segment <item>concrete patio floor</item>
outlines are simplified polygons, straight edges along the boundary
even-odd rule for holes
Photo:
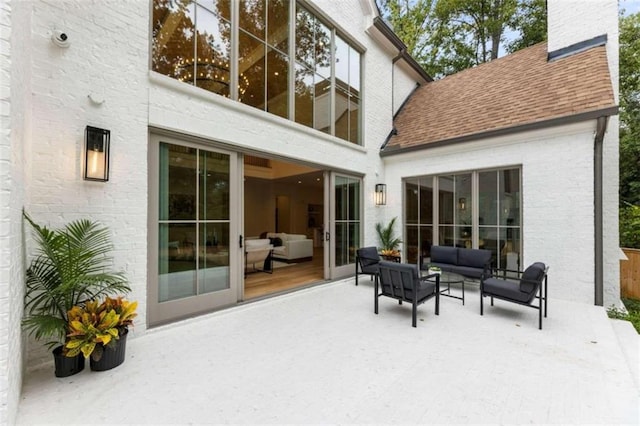
[[[417,328],[411,328],[411,308],[382,297],[379,316],[373,313],[373,285],[365,276],[355,288],[352,279],[317,286],[285,295],[247,304],[150,331],[128,341],[126,363],[105,373],[86,370],[69,378],[55,378],[51,364],[27,373],[18,414],[18,424],[200,424],[223,423],[275,424],[428,423],[503,423],[639,424],[638,336],[629,323],[610,320],[602,308],[553,299],[549,303],[549,316],[539,331],[536,310],[498,301],[480,317],[478,287],[468,284],[466,307],[458,300],[441,297],[440,315],[435,317],[433,299],[419,308]]]

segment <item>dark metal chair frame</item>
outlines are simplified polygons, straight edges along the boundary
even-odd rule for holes
[[[376,247],[363,247],[356,250],[355,275],[355,285],[358,286],[358,274],[366,274],[370,275],[371,279],[377,282],[378,278],[378,264],[381,260]],[[366,255],[366,252],[376,253],[376,257]]]
[[[484,297],[491,297],[491,306],[494,306],[494,298],[517,304],[539,310],[539,329],[542,330],[543,304],[544,306],[544,317],[547,318],[548,280],[548,273],[549,267],[545,265],[544,274],[540,282],[528,280],[523,281],[529,283],[537,287],[535,296],[531,302],[524,302],[503,296],[490,293],[485,290],[484,285],[485,278],[492,278],[483,274],[480,285],[480,314],[483,315],[483,303]],[[520,285],[516,280],[522,281],[522,275],[524,271],[520,271],[495,268],[493,270],[494,274],[493,279],[497,275],[501,275],[501,279],[513,281],[514,286]],[[534,299],[538,299],[537,306],[533,304]],[[507,274],[516,274],[516,276],[507,276]]]
[[[413,264],[405,264],[394,262],[382,261],[378,264],[379,270],[378,278],[375,283],[374,304],[374,312],[378,315],[378,299],[382,296],[389,297],[397,300],[401,306],[403,302],[412,303],[412,326],[416,328],[417,320],[417,306],[435,297],[435,314],[439,315],[440,274],[433,274],[420,277],[420,271],[417,265]],[[421,283],[430,284],[435,284],[434,291],[424,295],[420,299],[418,292]],[[411,294],[411,297],[407,297],[407,293]],[[383,290],[388,287],[387,293]],[[435,278],[435,282],[431,279]]]

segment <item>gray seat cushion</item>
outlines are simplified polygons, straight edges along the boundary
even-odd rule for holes
[[[406,300],[413,301],[413,286],[417,285],[417,302],[435,293],[435,283],[426,281],[421,281],[419,277],[419,271],[416,265],[412,264],[401,264],[393,262],[381,261],[380,266],[380,280],[382,293],[386,295],[401,296]],[[393,292],[391,287],[393,285]]]
[[[436,286],[435,283],[427,281],[419,281],[418,283],[417,300],[422,300],[426,298],[426,297],[435,293]],[[413,292],[409,290],[405,290],[405,298],[410,301],[413,301]]]
[[[536,262],[528,267],[523,273],[521,278],[520,285],[520,291],[530,294],[532,300],[540,285],[544,276],[546,266],[540,262]]]
[[[467,277],[473,278],[480,279],[484,270],[483,268],[479,268],[464,266],[458,266],[451,268],[448,271],[460,274]]]
[[[483,268],[491,259],[491,251],[482,249],[474,249],[458,248],[458,260],[457,265],[462,266],[474,268]]]
[[[378,272],[378,263],[380,262],[380,258],[376,247],[365,247],[357,250],[358,261],[359,261],[361,267],[362,273],[367,273],[374,274]]]
[[[445,264],[454,265],[458,264],[458,250],[456,247],[440,246],[431,246],[431,263],[441,263]]]
[[[526,303],[530,302],[530,293],[520,291],[519,282],[514,280],[507,280],[492,278],[484,279],[483,286],[483,291],[489,295],[493,295]]]

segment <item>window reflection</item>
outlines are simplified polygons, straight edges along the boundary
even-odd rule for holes
[[[252,34],[260,40],[265,40],[266,20],[266,12],[267,8],[264,0],[241,0],[239,7],[239,20],[240,28]]]
[[[331,132],[330,124],[331,94],[331,82],[316,73],[314,81],[314,122],[313,127],[318,130],[328,133]]]
[[[313,127],[314,110],[314,96],[315,96],[313,75],[309,73],[307,69],[300,65],[295,65],[295,121],[309,127]]]
[[[233,98],[248,105],[297,122],[354,143],[360,143],[361,98],[360,53],[333,29],[299,4],[295,4],[295,17],[290,17],[291,0],[153,0],[152,35],[152,70],[219,95]],[[231,37],[237,30],[238,64],[231,61]],[[289,32],[290,25],[295,25],[295,59],[288,56],[290,47]],[[237,7],[239,28],[231,28],[231,6]],[[295,107],[289,104],[289,90],[294,90]],[[296,70],[291,84],[289,79],[290,70]],[[237,79],[237,87],[230,87],[235,75]],[[333,62],[335,75],[331,75]]]
[[[260,109],[264,109],[265,93],[265,50],[266,46],[259,40],[243,31],[240,31],[239,38],[239,77],[248,82],[245,93],[239,97],[239,101]]]
[[[267,12],[267,43],[284,53],[288,52],[289,44],[289,0],[270,0]]]
[[[175,144],[161,143],[159,149],[159,196],[158,200],[159,216],[158,276],[159,302],[178,299],[229,288],[229,267],[230,209],[229,196],[230,156]]]
[[[274,49],[269,49],[267,61],[267,111],[285,118],[288,118],[288,69],[289,65],[288,56]]]
[[[492,266],[514,270],[520,268],[522,244],[521,235],[521,172],[519,168],[484,171],[452,175],[431,176],[405,179],[405,230],[407,241],[407,258],[411,263],[419,256],[426,260],[430,255],[430,249],[432,244],[469,248],[480,248],[492,250]],[[435,218],[432,213],[434,209],[433,200],[434,184],[437,184],[437,205]]]

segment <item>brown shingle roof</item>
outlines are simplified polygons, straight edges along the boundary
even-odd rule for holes
[[[605,46],[596,47],[547,63],[547,43],[541,43],[507,56],[424,85],[416,91],[394,120],[397,135],[392,136],[382,151],[387,154],[400,150],[425,148],[434,143],[460,138],[464,139],[484,133],[614,107],[615,105],[606,55]]]

